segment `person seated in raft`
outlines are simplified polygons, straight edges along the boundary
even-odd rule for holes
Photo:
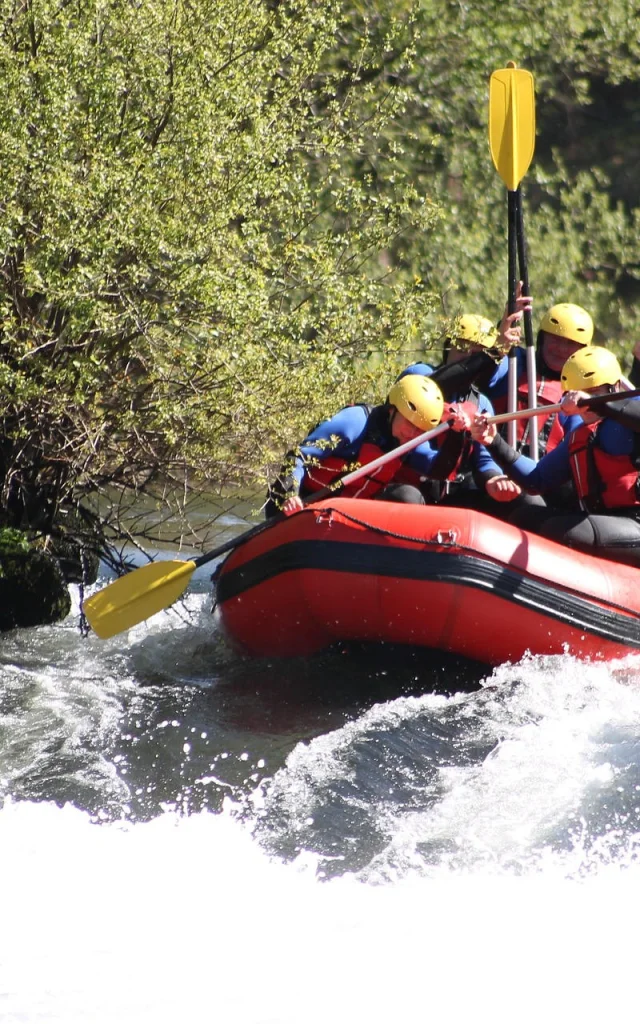
[[[542,503],[540,499],[523,496],[520,488],[483,454],[482,448],[468,440],[454,470],[446,480],[420,479],[410,467],[406,466],[402,472],[403,479],[419,487],[427,502],[469,507],[503,517],[522,503]],[[518,343],[520,328],[516,321],[522,314],[522,304],[517,311],[505,319],[500,339],[498,329],[486,318],[477,314],[465,313],[456,319],[453,331],[446,339],[443,354],[443,366],[449,368],[468,360],[469,356],[494,351],[498,342],[501,351]],[[472,417],[478,413],[491,417],[494,412],[491,402],[468,377],[440,377],[440,386],[447,399],[460,404]],[[432,372],[427,363],[416,363],[406,368],[398,379],[403,380],[407,375],[428,374],[435,380],[439,371]],[[503,509],[503,503],[517,502],[515,506]],[[454,382],[460,386],[462,391],[453,391]],[[494,360],[490,359],[491,365],[495,368]]]
[[[375,459],[440,424],[445,407],[441,389],[427,376],[407,376],[393,385],[384,404],[373,407],[363,404],[348,406],[314,428],[297,450],[289,455],[275,483],[270,490],[265,512],[267,519],[281,510],[288,514],[303,508],[302,499],[325,487],[344,474]],[[453,471],[460,457],[464,443],[464,432],[470,428],[471,418],[460,406],[447,407],[445,416],[453,428],[442,435],[445,440],[437,447],[425,442],[398,459],[386,463],[371,475],[360,479],[340,491],[342,497],[375,498],[394,501],[424,504],[424,498],[417,486],[397,480],[402,467],[409,466],[419,476],[444,479]]]
[[[520,336],[520,327],[515,322],[521,315],[521,311],[511,315],[509,324],[505,324],[505,332],[499,340],[499,329],[486,317],[473,313],[464,313],[456,317],[452,329],[445,336],[441,363],[436,367],[421,360],[410,365],[398,376],[398,380],[408,374],[431,375],[438,384],[447,400],[452,400],[452,391],[458,392],[472,385],[476,376],[489,370],[493,376],[496,371],[496,362],[501,360],[505,352],[513,345],[518,344]],[[457,378],[456,374],[443,372],[445,367],[455,363],[462,364],[455,373],[464,372],[464,378]],[[467,357],[483,354],[486,358],[469,363]],[[465,372],[468,365],[472,367],[471,373]]]
[[[428,363],[420,361],[410,365],[399,375],[399,379],[409,373],[432,376],[442,391],[446,401],[459,401],[461,396],[465,396],[473,385],[480,392],[484,391],[483,382],[493,378],[497,371],[497,366],[512,347],[518,345],[520,338],[520,327],[518,323],[524,311],[531,308],[531,298],[521,295],[521,284],[518,289],[515,311],[509,315],[506,309],[497,330],[489,319],[478,314],[464,313],[456,319],[453,330],[446,336],[440,364],[434,368]]]
[[[558,404],[561,400],[563,391],[560,379],[562,369],[568,358],[583,347],[591,345],[594,329],[593,320],[587,311],[580,306],[563,302],[552,306],[542,317],[536,340],[536,404],[540,406]],[[566,434],[580,424],[563,413],[553,413],[544,420],[538,417],[538,448],[540,456],[556,447]],[[508,401],[508,356],[505,356],[491,377],[484,382],[484,388],[497,414],[506,413]],[[517,368],[517,409],[529,408],[526,349],[519,346],[516,350]],[[517,421],[517,450],[525,455],[529,455],[529,432],[533,421],[526,419]],[[506,438],[506,424],[500,430]]]
[[[566,361],[561,373],[563,412],[579,418],[579,425],[537,463],[510,447],[482,414],[475,417],[471,432],[474,439],[486,445],[493,459],[528,493],[542,494],[572,479],[581,511],[566,514],[550,508],[530,508],[519,511],[511,520],[516,525],[572,547],[616,561],[640,565],[640,399],[624,397],[621,368],[614,354],[600,346],[583,346]],[[590,396],[621,393],[619,398],[593,409],[577,406],[579,400]]]
[[[560,376],[563,365],[572,354],[592,342],[594,327],[590,314],[582,307],[572,303],[561,302],[552,306],[542,317],[536,340],[536,404],[540,406],[560,403],[562,395]],[[538,450],[540,458],[547,451],[552,451],[563,438],[580,424],[580,420],[560,412],[549,415],[546,419],[536,418],[538,429]],[[485,381],[486,392],[498,414],[506,412],[508,405],[508,356],[505,356],[492,376]],[[545,505],[563,511],[576,511],[579,507],[573,486],[570,481],[563,487],[545,493]],[[516,351],[517,371],[517,409],[523,409],[529,406],[526,348],[518,347]],[[529,441],[533,419],[516,420],[516,449],[529,456]],[[507,439],[508,427],[504,423],[499,432]],[[519,283],[518,294],[522,290]]]
[[[516,311],[511,314],[504,312],[495,346],[482,352],[475,351],[454,365],[446,363],[431,372],[448,399],[454,392],[459,394],[472,383],[488,397],[497,413],[507,412],[508,395],[508,351],[515,346],[517,365],[517,406],[524,409],[529,406],[526,349],[519,346],[520,334],[517,322],[525,311],[531,311],[532,297],[522,295],[522,282],[518,282],[516,296]],[[566,359],[580,348],[591,344],[594,330],[592,318],[582,307],[571,303],[557,303],[542,316],[536,342],[536,371],[537,401],[539,405],[557,404],[561,399],[560,373]],[[544,422],[537,418],[539,429],[538,446],[540,455],[553,449],[577,424],[564,414],[551,414]],[[517,449],[528,455],[531,420],[520,420],[517,425]],[[568,492],[554,496],[560,505],[572,500],[571,487]],[[501,431],[505,438],[507,429],[505,424]],[[497,356],[501,360],[496,368],[495,361]],[[417,369],[428,364],[415,364]]]

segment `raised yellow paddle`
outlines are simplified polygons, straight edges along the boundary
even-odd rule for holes
[[[535,146],[535,106],[534,83],[532,74],[510,62],[506,68],[493,72],[490,79],[489,108],[489,138],[491,155],[495,166],[509,191],[516,191],[532,160]]]
[[[521,238],[521,272],[527,279],[524,237],[520,183],[530,164],[535,149],[535,102],[533,77],[530,72],[518,68],[510,61],[506,68],[494,72],[490,79],[489,102],[489,143],[493,162],[508,190],[508,313],[514,312],[516,305],[516,267],[518,251],[518,239]],[[535,373],[535,355],[531,325],[528,321],[527,371],[529,384],[529,406],[534,407],[536,394]],[[508,388],[508,410],[515,411],[517,404],[517,364],[516,351],[514,346],[509,353]],[[515,422],[509,432],[509,442],[515,447]],[[536,433],[536,458],[537,454],[537,437]]]

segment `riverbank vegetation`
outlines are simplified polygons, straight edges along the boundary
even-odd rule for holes
[[[153,499],[157,523],[188,510],[189,496],[200,489],[226,496],[263,489],[269,469],[312,422],[348,401],[380,398],[401,364],[439,346],[443,320],[469,308],[497,318],[506,298],[506,196],[489,158],[486,127],[489,74],[511,60],[535,73],[538,129],[536,156],[524,184],[532,286],[538,312],[555,300],[581,302],[619,354],[628,353],[636,333],[640,266],[636,175],[640,146],[638,4],[615,0],[604,9],[589,2],[455,4],[446,0],[321,0],[144,0],[88,0],[12,0],[0,15],[2,205],[0,223],[0,524],[38,534],[71,534],[96,548],[131,531],[130,508],[146,494]],[[153,516],[143,529],[152,538]]]

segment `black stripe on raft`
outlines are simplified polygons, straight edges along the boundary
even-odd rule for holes
[[[314,541],[299,541],[277,547],[235,569],[222,573],[217,582],[216,599],[221,604],[280,574],[300,570],[320,570],[338,573],[352,573],[392,577],[398,579],[444,582],[491,592],[515,605],[538,611],[541,615],[570,625],[584,632],[640,649],[640,616],[631,608],[629,616],[603,607],[594,600],[523,575],[508,567],[480,557],[445,550],[423,551],[383,546],[318,540]]]

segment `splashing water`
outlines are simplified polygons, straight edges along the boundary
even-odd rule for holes
[[[531,658],[473,678],[471,692],[453,692],[471,677],[423,657],[403,664],[378,652],[371,661],[339,651],[310,663],[247,662],[226,648],[211,621],[209,596],[196,587],[178,614],[166,613],[109,642],[79,639],[73,614],[63,626],[6,635],[0,651],[0,865],[4,882],[0,939],[0,1021],[5,1022],[97,1022],[231,1021],[235,1024],[480,1020],[509,1021],[632,1019],[635,1007],[630,930],[638,871],[640,795],[640,693],[637,657],[609,665],[577,663],[569,657]],[[445,675],[449,693],[432,691]]]

